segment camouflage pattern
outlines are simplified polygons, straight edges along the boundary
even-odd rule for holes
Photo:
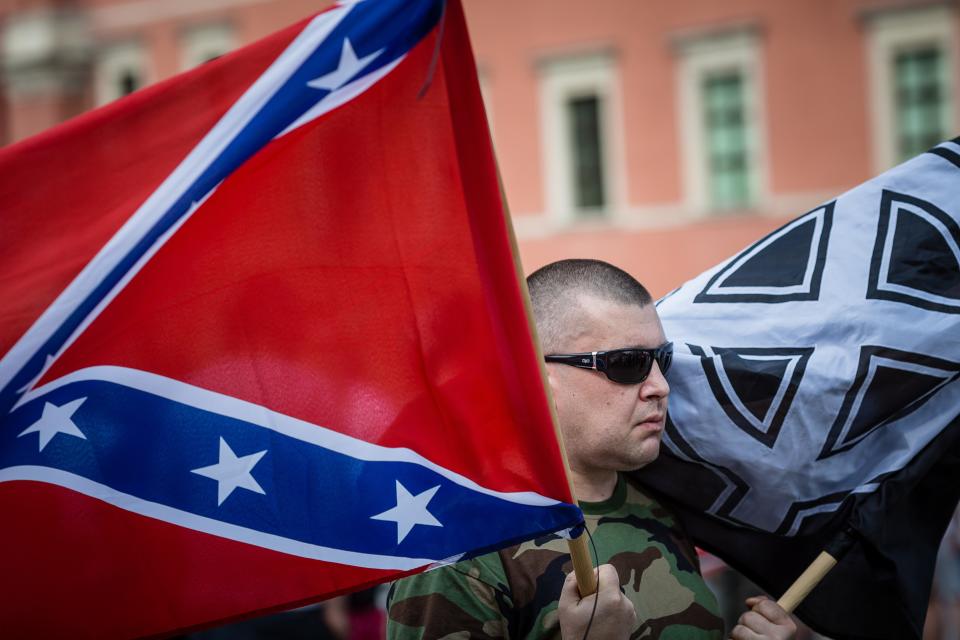
[[[562,583],[572,568],[565,540],[552,535],[395,582],[390,592],[387,634],[390,640],[492,638],[561,638],[557,610]],[[615,565],[624,591],[636,607],[638,623],[630,639],[694,640],[722,639],[724,630],[716,599],[701,577],[696,553],[667,511],[621,475],[613,497],[601,503],[580,503],[600,561]]]

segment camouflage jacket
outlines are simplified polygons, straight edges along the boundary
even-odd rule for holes
[[[554,535],[397,581],[390,590],[387,635],[390,640],[493,638],[560,638],[557,606],[565,575],[572,570],[566,541]],[[600,561],[616,566],[624,591],[636,607],[638,624],[630,639],[693,640],[722,640],[724,628],[715,598],[702,579],[694,549],[677,526],[671,514],[621,475],[613,495],[603,503],[580,503]]]

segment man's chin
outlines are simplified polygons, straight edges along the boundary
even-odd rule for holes
[[[648,439],[642,443],[642,446],[633,451],[629,452],[629,458],[623,461],[617,470],[622,471],[634,471],[642,468],[655,461],[659,454],[660,443],[659,436],[652,442]]]

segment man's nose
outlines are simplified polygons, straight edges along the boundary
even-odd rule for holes
[[[639,391],[641,398],[650,400],[667,397],[670,391],[669,385],[659,367],[659,363],[654,362],[650,372],[647,378],[640,386]]]

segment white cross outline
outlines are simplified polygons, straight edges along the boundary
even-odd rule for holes
[[[960,264],[960,248],[950,231],[940,220],[923,209],[912,204],[898,200],[894,200],[891,207],[890,216],[881,259],[877,286],[878,290],[901,294],[960,309],[960,300],[946,297],[889,282],[888,277],[897,221],[902,210],[919,217],[937,230],[952,252],[958,264]]]

